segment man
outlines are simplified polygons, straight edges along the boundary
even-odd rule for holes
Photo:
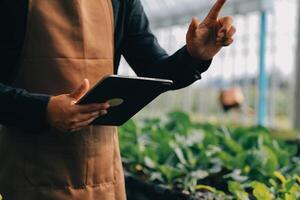
[[[232,43],[235,30],[230,17],[218,19],[218,15],[226,0],[218,0],[204,21],[200,22],[193,18],[186,37],[187,45],[169,57],[160,46],[150,30],[148,20],[143,10],[140,0],[1,0],[0,5],[0,18],[2,26],[0,36],[1,78],[0,91],[0,122],[3,126],[0,135],[0,192],[6,200],[125,200],[124,180],[116,131],[115,127],[89,126],[94,119],[106,113],[110,105],[105,103],[80,106],[75,104],[89,89],[93,85],[105,75],[116,73],[121,54],[139,76],[173,79],[175,85],[173,89],[186,87],[200,78],[201,73],[207,70],[213,57],[224,47]]]

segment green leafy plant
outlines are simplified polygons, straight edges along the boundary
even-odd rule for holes
[[[273,138],[270,130],[260,127],[227,127],[219,125],[203,124],[192,122],[187,114],[180,112],[174,112],[169,114],[166,120],[155,119],[136,121],[131,121],[120,128],[120,138],[121,150],[125,169],[134,176],[145,181],[163,185],[175,190],[179,190],[192,196],[196,196],[200,192],[207,192],[222,196],[222,199],[230,198],[241,200],[255,199],[260,200],[276,199],[277,200],[285,200],[300,199],[299,190],[299,178],[296,174],[300,174],[300,159],[298,156],[298,145],[288,143],[283,140]]]

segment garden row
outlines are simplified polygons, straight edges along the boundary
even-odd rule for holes
[[[228,199],[247,200],[251,199],[264,200],[295,200],[300,199],[300,163],[299,148],[297,141],[289,142],[272,137],[272,131],[259,127],[234,127],[228,128],[224,126],[195,123],[190,120],[187,114],[179,112],[172,112],[164,120],[158,119],[131,121],[120,128],[120,142],[122,155],[127,178],[128,195],[130,200],[166,199],[217,199],[224,200]]]

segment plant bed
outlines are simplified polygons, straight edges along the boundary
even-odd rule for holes
[[[139,179],[129,175],[127,175],[126,178],[126,184],[128,199],[133,200],[148,200],[152,199],[161,200],[173,200],[188,199],[188,195],[182,194],[184,193],[174,191],[161,185],[152,184],[148,182],[139,180]]]
[[[130,200],[184,200],[221,200],[221,198],[214,194],[209,192],[202,192],[198,191],[194,198],[189,195],[190,194],[185,194],[181,191],[179,191],[173,190],[163,185],[159,184],[150,183],[145,181],[142,181],[135,177],[127,174],[126,177],[126,182],[127,198]]]
[[[206,199],[236,199],[246,200],[250,199],[265,200],[295,200],[300,199],[300,162],[298,141],[289,142],[273,137],[270,130],[260,127],[233,127],[215,126],[208,124],[193,123],[185,113],[173,112],[164,120],[156,119],[144,120],[136,122],[132,121],[120,128],[120,143],[123,161],[125,170],[130,173],[127,182],[128,196],[140,193],[139,199]],[[128,200],[135,200],[131,196]]]

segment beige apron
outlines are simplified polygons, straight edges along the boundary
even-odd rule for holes
[[[74,133],[60,133],[52,129],[33,135],[24,131],[5,126],[0,134],[0,156],[1,160],[0,175],[0,190],[3,194],[5,200],[125,200],[124,179],[120,156],[117,132],[115,127],[90,126],[90,128]],[[105,75],[113,73],[114,40],[112,0],[29,0],[28,25],[24,48],[18,74],[15,79],[14,85],[25,89],[31,92],[55,95],[70,93],[80,85],[84,78],[88,78],[92,86]]]

